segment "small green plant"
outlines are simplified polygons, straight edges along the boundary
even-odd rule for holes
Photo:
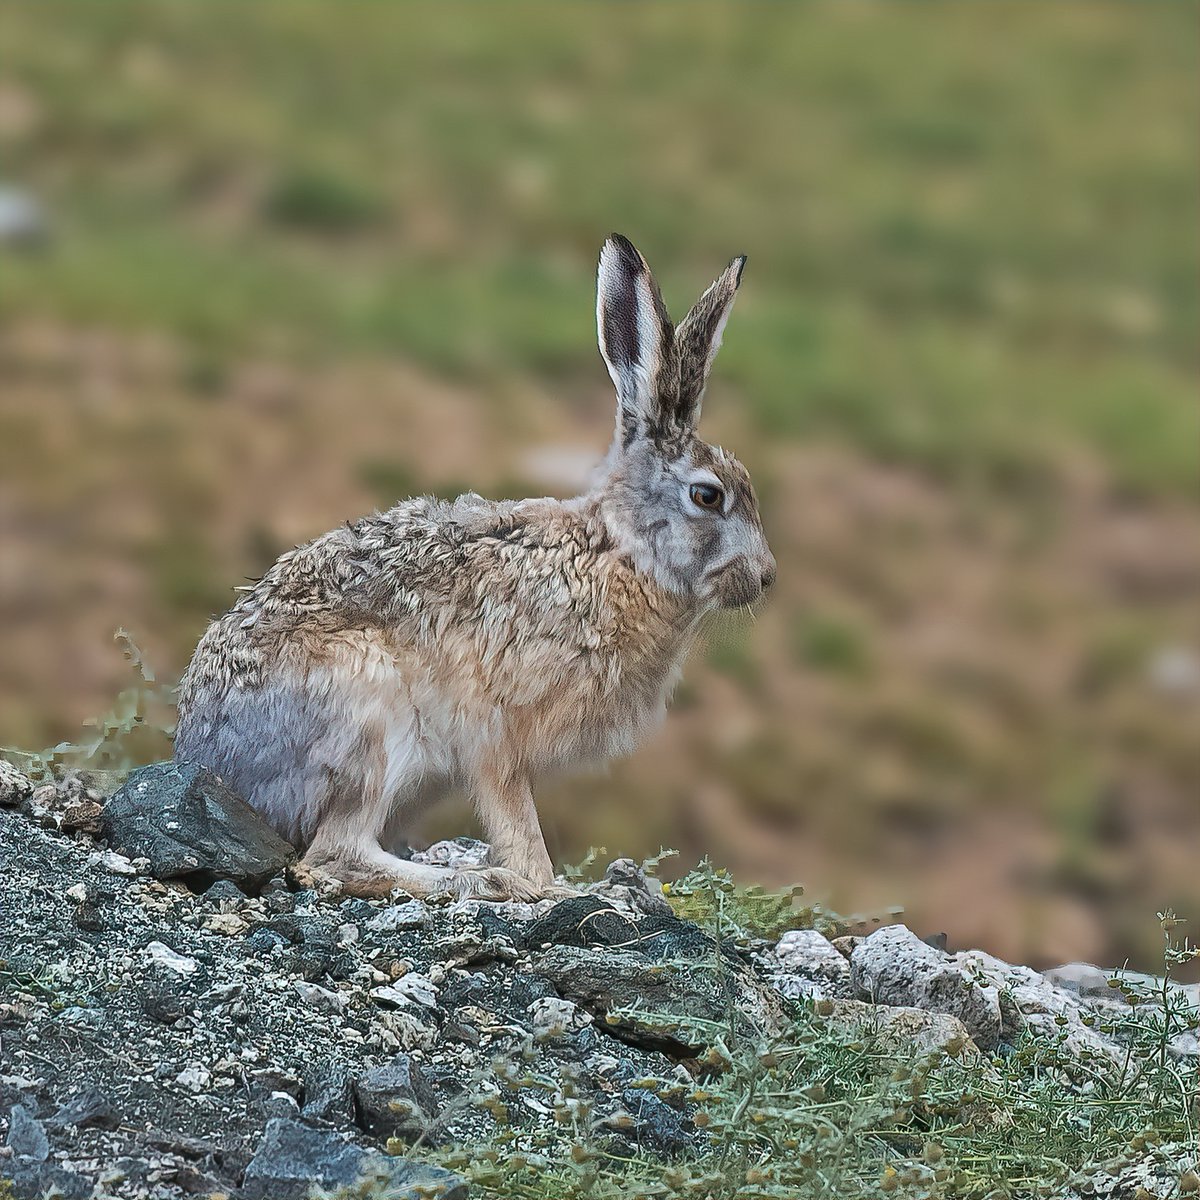
[[[804,888],[797,884],[776,893],[757,886],[742,886],[735,883],[726,869],[716,867],[705,857],[695,868],[674,883],[664,883],[663,890],[678,917],[692,921],[721,939],[731,938],[741,941],[756,939],[776,940],[789,929],[814,928],[833,938],[849,931],[845,919],[817,904],[799,904]],[[646,864],[650,874],[666,854]]]
[[[140,649],[126,630],[120,628],[114,636],[137,675],[137,682],[119,693],[108,712],[83,724],[95,733],[76,742],[65,741],[37,752],[0,746],[0,753],[14,761],[35,783],[51,782],[58,773],[71,770],[85,771],[103,784],[117,786],[134,767],[170,754],[170,739],[173,734],[175,713],[174,688],[159,682]]]

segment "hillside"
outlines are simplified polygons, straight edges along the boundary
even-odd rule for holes
[[[111,800],[78,779],[38,787],[6,767],[0,779],[0,1197],[126,1200],[224,1194],[248,1200],[303,1200],[316,1183],[346,1199],[708,1197],[716,1200],[823,1197],[1176,1197],[1195,1190],[1198,989],[1073,963],[1043,975],[974,950],[952,952],[897,925],[845,934],[823,917],[735,887],[724,875],[701,869],[669,888],[626,859],[570,899],[526,905],[438,899],[366,901],[296,889],[271,858],[272,834],[215,778],[158,767],[139,773]],[[476,861],[487,848],[467,840],[430,847],[425,861]]]

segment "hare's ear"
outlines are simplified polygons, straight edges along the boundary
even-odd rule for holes
[[[739,287],[746,260],[744,255],[732,260],[721,276],[710,285],[680,324],[675,337],[680,373],[678,419],[688,428],[694,427],[699,420],[703,395],[714,358],[721,344],[723,331]]]
[[[597,320],[599,348],[618,392],[618,436],[622,445],[627,447],[639,436],[660,434],[673,414],[678,390],[678,363],[674,352],[673,327],[650,269],[632,242],[617,233],[608,237],[600,253],[597,280]]]

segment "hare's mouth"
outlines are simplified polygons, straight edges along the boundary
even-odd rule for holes
[[[714,569],[705,577],[709,599],[724,608],[735,608],[752,604],[760,598],[764,591],[764,579],[746,560],[734,559]]]

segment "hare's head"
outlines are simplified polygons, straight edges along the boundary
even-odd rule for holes
[[[600,349],[618,393],[617,426],[603,487],[605,510],[610,526],[639,569],[653,576],[661,585],[703,607],[731,607],[753,603],[774,580],[776,565],[763,533],[757,500],[746,469],[732,455],[703,441],[696,432],[706,381],[740,282],[745,258],[736,258],[700,298],[677,329],[673,327],[650,269],[636,248],[624,237],[612,234],[601,249],[598,272],[597,317]]]

